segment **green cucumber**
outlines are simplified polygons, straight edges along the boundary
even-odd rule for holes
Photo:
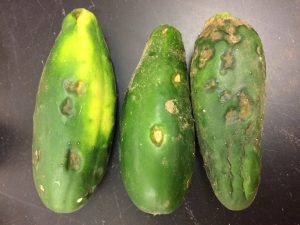
[[[192,60],[190,77],[191,83],[192,102],[198,137],[205,168],[215,195],[224,206],[232,210],[241,210],[250,206],[254,199],[260,182],[261,166],[261,143],[263,122],[265,91],[266,68],[264,55],[261,41],[258,35],[252,27],[227,13],[220,13],[210,18],[206,23],[204,29],[196,41]]]
[[[138,208],[145,212],[153,214],[165,214],[173,212],[182,202],[191,180],[194,157],[194,131],[190,100],[184,48],[180,32],[168,25],[161,25],[153,31],[147,43],[140,61],[134,73],[125,98],[121,119],[121,140],[120,161],[122,178],[129,197]]]
[[[37,93],[35,110],[33,120],[33,136],[32,155],[34,183],[40,197],[45,206],[56,212],[63,213],[73,212],[83,206],[102,178],[106,170],[115,117],[115,110],[116,94],[114,76],[108,50],[102,33],[96,18],[92,13],[84,9],[75,9],[64,18],[61,31],[55,42],[44,68]]]

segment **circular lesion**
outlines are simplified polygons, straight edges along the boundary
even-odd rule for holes
[[[66,97],[62,102],[60,105],[60,111],[63,115],[68,116],[70,116],[73,112],[73,102],[71,98],[70,97]]]

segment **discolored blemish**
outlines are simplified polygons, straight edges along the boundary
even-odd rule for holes
[[[218,41],[222,39],[222,33],[216,30],[214,32],[213,30],[210,34],[210,39],[213,41]]]
[[[64,99],[60,106],[60,110],[62,114],[66,116],[70,116],[72,113],[73,106],[72,99],[69,97],[68,97]]]
[[[164,157],[162,160],[161,164],[164,166],[167,166],[168,165],[168,161],[167,158]]]
[[[185,189],[188,189],[189,185],[190,185],[191,179],[187,179],[185,183]]]
[[[226,38],[226,41],[230,44],[235,44],[239,43],[242,39],[239,35],[228,34],[230,35],[226,35],[225,40]]]
[[[150,133],[150,137],[153,143],[158,147],[162,144],[164,136],[163,130],[160,128],[156,126],[154,126],[153,128],[152,126]]]
[[[197,69],[193,67],[192,69],[191,67],[191,77],[193,77],[197,74],[198,70],[199,69]]]
[[[100,167],[94,171],[94,176],[98,178],[102,176],[103,172],[103,169],[104,168]]]
[[[67,92],[71,94],[77,94],[75,95],[80,96],[85,92],[86,88],[85,84],[84,82],[80,80],[76,82],[74,82],[70,80],[65,80],[64,83],[64,87]]]
[[[225,120],[226,124],[231,124],[237,121],[239,117],[238,118],[239,114],[238,111],[236,109],[230,108],[227,112],[225,116]]]
[[[71,149],[69,151],[68,149],[66,164],[66,169],[68,170],[72,170],[76,171],[80,169],[80,167],[81,159],[79,155],[75,150]]]
[[[79,203],[81,203],[83,200],[83,198],[78,198],[76,202]]]
[[[220,101],[221,103],[225,103],[227,101],[231,99],[231,93],[229,91],[225,90],[221,93],[220,97]]]
[[[227,25],[229,26],[225,26],[225,32],[229,34],[230,35],[234,35],[236,31],[236,29],[234,25]]]
[[[227,50],[226,53],[225,51],[221,57],[222,63],[221,67],[221,71],[224,73],[227,70],[232,68],[234,63],[234,58],[233,54],[231,50]]]
[[[55,183],[59,188],[61,185],[62,184],[58,181],[54,181],[54,185]]]
[[[40,161],[40,150],[38,149],[36,149],[34,153],[36,163]]]
[[[262,50],[260,46],[257,46],[256,51],[257,55],[260,56],[262,55]]]
[[[204,90],[206,91],[213,90],[217,87],[218,83],[217,83],[216,79],[212,79],[208,81],[207,81],[204,86]]]
[[[245,130],[245,134],[249,136],[250,135],[252,134],[253,128],[253,124],[251,123],[249,123]]]
[[[200,52],[199,61],[200,59],[199,67],[202,68],[205,66],[207,61],[212,58],[213,54],[213,49],[211,47],[207,46],[205,46]]]
[[[169,113],[174,114],[172,113],[177,113],[177,111],[178,111],[176,106],[174,102],[174,100],[169,100],[165,102],[165,108]]]
[[[39,185],[39,189],[43,192],[45,192],[45,189],[43,185]]]
[[[72,11],[72,14],[76,20],[78,19],[82,11],[81,9],[76,9]]]
[[[176,84],[180,83],[181,81],[181,77],[179,73],[175,74],[175,76],[173,78],[173,83]]]
[[[239,96],[239,105],[240,109],[239,114],[239,118],[243,120],[247,118],[251,110],[251,105],[248,98],[244,92],[241,92]]]
[[[168,30],[168,28],[166,28],[162,30],[162,34],[166,34],[166,33]]]
[[[169,199],[168,201],[167,199],[164,204],[164,207],[167,208],[169,207],[170,203]]]

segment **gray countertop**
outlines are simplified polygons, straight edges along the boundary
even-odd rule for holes
[[[138,0],[109,1],[87,0],[67,1],[57,0],[1,0],[0,5],[0,156],[0,225],[75,225],[79,224],[92,225],[96,224],[107,225],[167,225],[171,224],[184,225],[251,225],[293,225],[300,224],[300,51],[300,0],[225,1],[207,0],[202,1]],[[125,90],[142,53],[146,41],[153,28],[162,23],[168,23],[178,28],[182,33],[189,64],[197,34],[202,28],[205,20],[217,12],[228,11],[253,25],[262,39],[267,60],[267,92],[265,122],[263,141],[263,159],[262,180],[256,199],[251,207],[241,212],[233,212],[226,209],[215,198],[205,174],[201,160],[197,157],[190,189],[181,207],[173,214],[162,216],[152,216],[139,211],[131,202],[126,193],[119,173],[118,154],[118,132],[116,133],[108,172],[103,181],[85,207],[75,213],[61,215],[53,213],[43,206],[35,190],[32,179],[31,159],[32,117],[37,89],[42,69],[59,30],[64,15],[77,7],[84,7],[93,11],[101,23],[110,51],[114,67],[118,90],[119,108],[122,104]],[[120,117],[118,111],[117,124]]]

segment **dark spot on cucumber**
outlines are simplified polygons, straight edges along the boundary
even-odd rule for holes
[[[66,162],[66,164],[65,165],[67,170],[71,170],[76,171],[80,169],[81,159],[80,155],[78,154],[76,150],[72,149],[69,149],[67,153]]]
[[[227,73],[226,72],[227,70],[232,68],[234,63],[234,57],[232,51],[233,50],[228,50],[224,52],[221,57],[222,62],[221,65],[221,72],[220,70],[221,74]]]
[[[69,97],[68,97],[64,99],[60,106],[60,111],[63,115],[68,116],[70,116],[72,113],[73,106],[72,99]]]
[[[73,17],[77,20],[79,17],[82,11],[81,9],[76,9],[72,11],[72,13]]]
[[[199,67],[202,68],[205,66],[207,61],[212,58],[213,54],[214,53],[212,48],[210,46],[206,46],[200,51],[199,62],[200,60],[199,65]]]
[[[164,134],[162,129],[156,125],[152,127],[150,131],[150,136],[152,143],[154,143],[158,148],[162,143],[164,138]]]
[[[206,91],[215,90],[216,86],[217,88],[218,82],[215,80],[217,79],[212,79],[208,81],[204,84],[204,90]]]

